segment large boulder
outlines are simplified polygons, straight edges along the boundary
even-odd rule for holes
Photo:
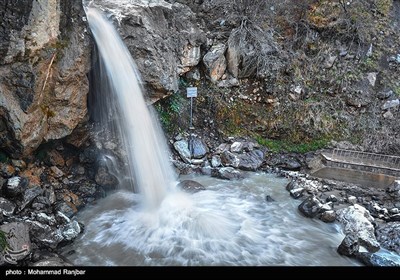
[[[1,28],[0,33],[0,148],[13,157],[28,155],[38,147],[42,142],[54,139],[59,139],[69,135],[78,124],[83,122],[87,114],[86,102],[88,90],[88,80],[87,75],[90,65],[90,41],[86,24],[83,20],[84,16],[81,0],[63,1],[59,0],[37,1],[15,0],[5,0],[0,3]]]
[[[357,204],[355,205],[340,209],[336,211],[337,215],[337,219],[343,226],[343,230],[346,235],[352,235],[353,242],[343,242],[349,244],[357,243],[361,246],[365,247],[368,251],[372,253],[376,252],[380,249],[380,245],[377,240],[375,236],[373,223],[374,219],[370,214],[369,211],[362,206]],[[353,250],[352,253],[356,253]]]

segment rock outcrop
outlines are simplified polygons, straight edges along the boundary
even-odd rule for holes
[[[89,69],[90,38],[87,31],[85,22],[83,22],[84,12],[80,0],[66,1],[57,0],[19,1],[6,0],[0,3],[1,22],[0,39],[0,148],[14,158],[28,155],[32,152],[42,143],[49,140],[62,138],[70,134],[76,126],[84,121],[87,114],[86,100],[88,91],[88,80],[86,75]]]

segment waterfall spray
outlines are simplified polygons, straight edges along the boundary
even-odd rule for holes
[[[145,206],[151,208],[157,208],[168,192],[174,189],[176,182],[176,176],[168,158],[168,150],[165,139],[155,114],[151,107],[147,106],[143,95],[143,91],[139,82],[137,68],[129,51],[112,24],[100,10],[86,6],[86,13],[91,30],[95,40],[104,71],[99,72],[102,76],[98,82],[104,83],[104,87],[110,89],[108,101],[116,102],[107,106],[114,106],[120,118],[116,123],[122,145],[122,149],[126,152],[129,170],[135,181],[135,186],[144,197]]]

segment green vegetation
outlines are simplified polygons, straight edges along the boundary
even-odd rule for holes
[[[9,245],[7,241],[6,233],[0,230],[0,252],[3,252],[8,246],[9,248]]]
[[[167,98],[160,101],[154,105],[156,111],[160,120],[162,126],[168,133],[177,132],[181,131],[182,125],[180,125],[182,113],[187,107],[185,103],[187,101],[177,92]]]
[[[273,152],[283,152],[281,151],[300,153],[304,153],[321,149],[327,146],[329,139],[317,139],[309,142],[299,143],[293,143],[289,141],[283,140],[265,139],[258,136],[256,139],[259,144],[267,147]]]

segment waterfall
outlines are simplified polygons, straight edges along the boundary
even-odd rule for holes
[[[86,7],[86,13],[89,25],[95,40],[99,54],[100,66],[97,89],[99,93],[108,95],[101,104],[115,109],[104,113],[115,112],[113,118],[117,119],[112,122],[117,126],[113,129],[119,135],[122,150],[126,153],[128,174],[133,176],[135,188],[143,195],[144,206],[153,209],[158,207],[169,191],[173,190],[176,183],[176,176],[169,160],[166,140],[152,108],[146,104],[135,63],[129,51],[113,25],[101,11],[96,8]]]

